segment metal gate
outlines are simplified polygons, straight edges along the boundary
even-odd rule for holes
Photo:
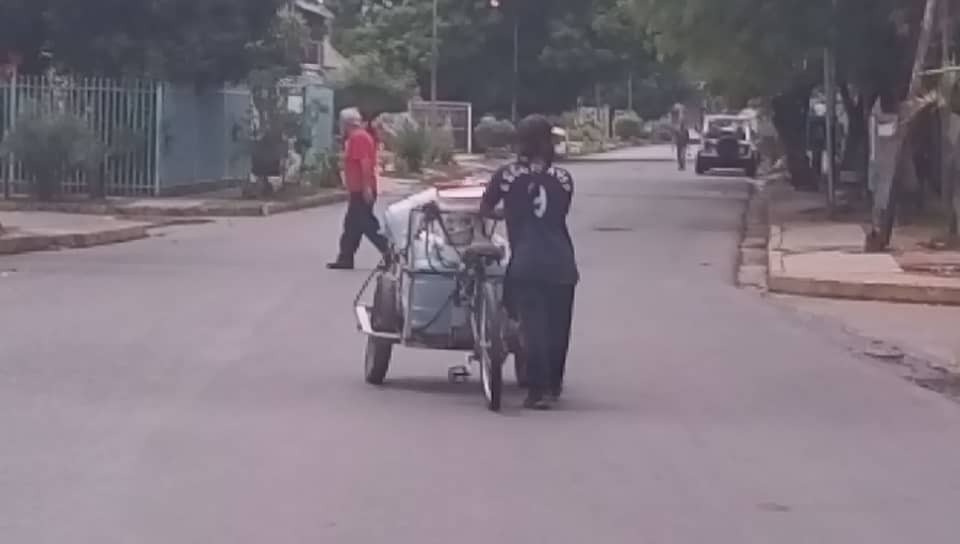
[[[409,104],[409,112],[418,122],[423,123],[436,115],[437,119],[434,125],[443,125],[449,120],[453,130],[455,149],[461,152],[472,153],[473,143],[472,139],[473,131],[472,104],[463,102],[432,102],[416,101]]]

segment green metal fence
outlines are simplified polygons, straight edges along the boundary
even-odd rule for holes
[[[83,119],[92,130],[104,154],[97,172],[79,173],[63,181],[62,188],[65,193],[86,193],[94,175],[103,184],[108,194],[129,195],[153,195],[158,189],[159,117],[162,106],[162,85],[158,82],[138,80],[119,81],[102,78],[69,78],[20,75],[0,82],[0,134],[7,136],[27,117],[48,112],[69,113]],[[14,194],[26,192],[28,181],[21,163],[14,159],[0,159],[0,176]]]
[[[116,80],[101,78],[70,78],[20,75],[0,81],[0,140],[8,135],[33,112],[66,112],[81,118],[92,130],[103,153],[97,169],[73,175],[62,183],[62,192],[78,194],[90,192],[93,183],[101,183],[106,194],[118,196],[152,196],[202,190],[220,182],[236,182],[250,178],[249,153],[244,138],[249,120],[250,95],[248,89],[238,88],[203,91],[149,80]],[[29,188],[27,174],[17,158],[0,158],[0,180],[12,194],[26,193]]]

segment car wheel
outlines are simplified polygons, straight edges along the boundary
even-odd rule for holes
[[[755,178],[757,175],[757,171],[758,169],[756,160],[747,165],[745,169],[745,173],[747,177],[751,178]]]

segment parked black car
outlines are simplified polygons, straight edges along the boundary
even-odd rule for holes
[[[742,169],[748,177],[755,177],[759,166],[759,155],[754,140],[752,127],[748,119],[740,116],[722,115],[709,115],[704,118],[703,145],[697,155],[695,169],[698,174],[704,174],[713,169]]]

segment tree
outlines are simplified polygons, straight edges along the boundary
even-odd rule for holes
[[[244,80],[254,65],[248,45],[265,37],[278,10],[286,4],[286,0],[83,0],[1,0],[0,5],[0,43],[3,49],[16,51],[24,56],[26,71],[39,71],[45,66],[43,51],[50,55],[54,64],[63,71],[112,77],[129,76],[148,76],[203,86]]]
[[[862,169],[866,167],[867,115],[877,100],[882,100],[885,109],[896,108],[896,103],[905,96],[919,16],[918,3],[904,0],[843,0],[835,4],[830,0],[729,0],[722,2],[707,0],[634,0],[643,24],[657,34],[657,45],[664,51],[684,56],[689,66],[710,83],[712,89],[740,103],[753,96],[767,97],[773,105],[776,127],[787,152],[787,160],[794,182],[802,186],[814,182],[804,152],[803,133],[811,91],[822,81],[822,48],[835,45],[838,53],[839,88],[851,120],[851,129],[848,133],[846,166]]]
[[[351,65],[334,79],[336,110],[348,107],[357,107],[366,120],[372,119],[383,113],[405,111],[411,98],[416,94],[416,84],[411,74],[399,71],[399,68],[388,68],[378,56],[355,57]]]
[[[711,89],[728,97],[731,102],[743,104],[751,97],[764,96],[770,98],[774,112],[774,122],[783,143],[792,180],[796,185],[811,185],[812,175],[805,153],[803,138],[808,100],[817,81],[817,44],[827,43],[823,27],[825,0],[732,0],[721,2],[706,0],[635,0],[639,20],[657,36],[657,46],[662,52],[681,56],[690,68],[711,84]]]
[[[247,195],[261,197],[271,192],[269,177],[279,175],[282,161],[289,152],[288,139],[299,135],[300,116],[288,111],[286,89],[282,82],[289,77],[299,75],[309,31],[303,19],[294,11],[284,10],[272,15],[269,29],[264,38],[246,45],[246,54],[252,67],[246,79],[251,92],[255,116],[252,150],[252,172],[258,181],[255,187],[255,193]]]
[[[520,28],[519,52],[519,110],[553,113],[572,108],[580,98],[613,100],[624,105],[630,102],[625,93],[630,74],[638,81],[679,80],[679,72],[664,68],[651,46],[650,37],[631,22],[628,5],[620,0],[558,0],[550,1],[502,0],[499,10],[491,7],[488,0],[440,0],[440,22],[439,92],[443,99],[470,101],[477,111],[504,114],[510,110],[513,73],[513,24]],[[375,55],[388,70],[414,74],[421,90],[430,88],[432,0],[336,0],[328,4],[337,13],[333,35],[335,44],[349,55]],[[666,101],[657,95],[655,86],[638,85],[636,99],[646,104],[660,104]]]

